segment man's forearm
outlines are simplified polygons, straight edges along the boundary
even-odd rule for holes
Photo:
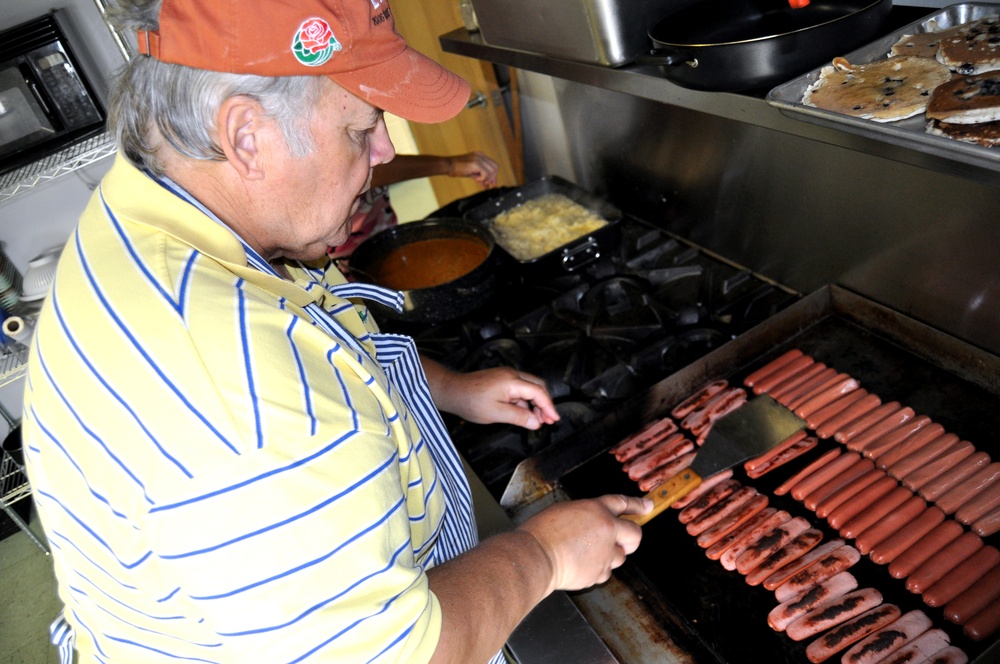
[[[532,534],[522,530],[516,530],[490,538],[465,554],[428,571],[429,585],[441,604],[443,616],[441,637],[432,660],[433,664],[485,662],[500,650],[512,631],[531,610],[553,590],[553,567],[544,549]]]

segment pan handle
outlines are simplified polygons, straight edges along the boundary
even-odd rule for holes
[[[674,66],[685,63],[694,68],[698,66],[698,60],[689,54],[677,51],[661,50],[651,50],[646,53],[636,56],[633,62],[639,65],[668,66]]]

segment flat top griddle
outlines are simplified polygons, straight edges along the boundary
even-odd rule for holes
[[[766,322],[754,330],[759,339],[749,339],[743,351],[734,351],[732,374],[712,373],[711,365],[723,366],[725,357],[702,369],[694,366],[680,382],[726,377],[732,385],[742,385],[743,377],[793,347],[858,379],[867,390],[879,395],[884,402],[896,400],[933,420],[993,456],[997,456],[994,413],[1000,412],[1000,398],[981,384],[989,378],[971,380],[941,366],[962,359],[961,344],[947,357],[927,358],[847,317],[833,313],[804,328],[793,326],[795,333],[768,332]],[[725,570],[720,563],[709,559],[677,519],[678,510],[670,509],[645,526],[643,543],[617,574],[634,586],[653,612],[662,617],[665,628],[697,642],[705,660],[736,663],[777,662],[807,662],[804,652],[808,642],[797,643],[767,626],[767,613],[778,604],[771,591],[748,585],[741,574]],[[905,580],[892,579],[887,570],[865,556],[851,570],[862,586],[879,588],[887,603],[897,604],[902,610],[923,609],[974,662],[997,638],[978,643],[966,638],[959,627],[944,620],[941,610],[926,606],[919,597],[905,590]],[[611,454],[602,451],[561,477],[559,484],[570,497],[579,498],[614,492],[642,495]],[[756,480],[748,479],[740,466],[733,472],[736,479],[770,496],[770,505],[804,518],[824,532],[824,541],[840,536],[825,522],[789,496],[774,496],[773,489],[824,452],[840,444],[831,440],[821,441],[816,450]],[[768,350],[739,362],[738,357],[763,342]],[[986,539],[987,544],[1000,545],[1000,535]],[[925,339],[914,339],[914,345],[926,349]],[[605,451],[617,440],[605,439]],[[894,320],[885,321],[892,336]],[[680,400],[665,401],[665,409]],[[970,362],[977,355],[972,348]]]

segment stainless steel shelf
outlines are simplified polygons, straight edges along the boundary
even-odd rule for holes
[[[26,374],[26,364],[28,353],[28,349],[20,344],[12,343],[0,349],[0,385],[1,388],[18,380]]]
[[[5,201],[25,191],[92,164],[115,153],[115,144],[110,134],[102,133],[42,159],[0,176],[0,203]]]
[[[884,135],[876,131],[852,131],[850,127],[822,125],[789,116],[767,102],[763,95],[700,91],[683,88],[667,80],[657,66],[626,65],[616,68],[555,58],[541,54],[488,45],[479,33],[471,33],[461,28],[439,37],[442,49],[446,52],[534,72],[720,117],[940,172],[995,185],[1000,167],[1000,160],[991,154],[975,160],[960,146],[952,146],[945,143],[930,149],[925,145],[899,140],[888,132]],[[921,8],[908,7],[899,17],[912,16],[914,11],[925,13]]]

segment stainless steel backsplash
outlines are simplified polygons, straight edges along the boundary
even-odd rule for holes
[[[624,211],[671,231],[805,294],[827,283],[836,283],[992,352],[1000,355],[1000,176],[973,170],[968,179],[745,123],[525,71],[520,76],[527,180],[556,173],[609,200]]]

